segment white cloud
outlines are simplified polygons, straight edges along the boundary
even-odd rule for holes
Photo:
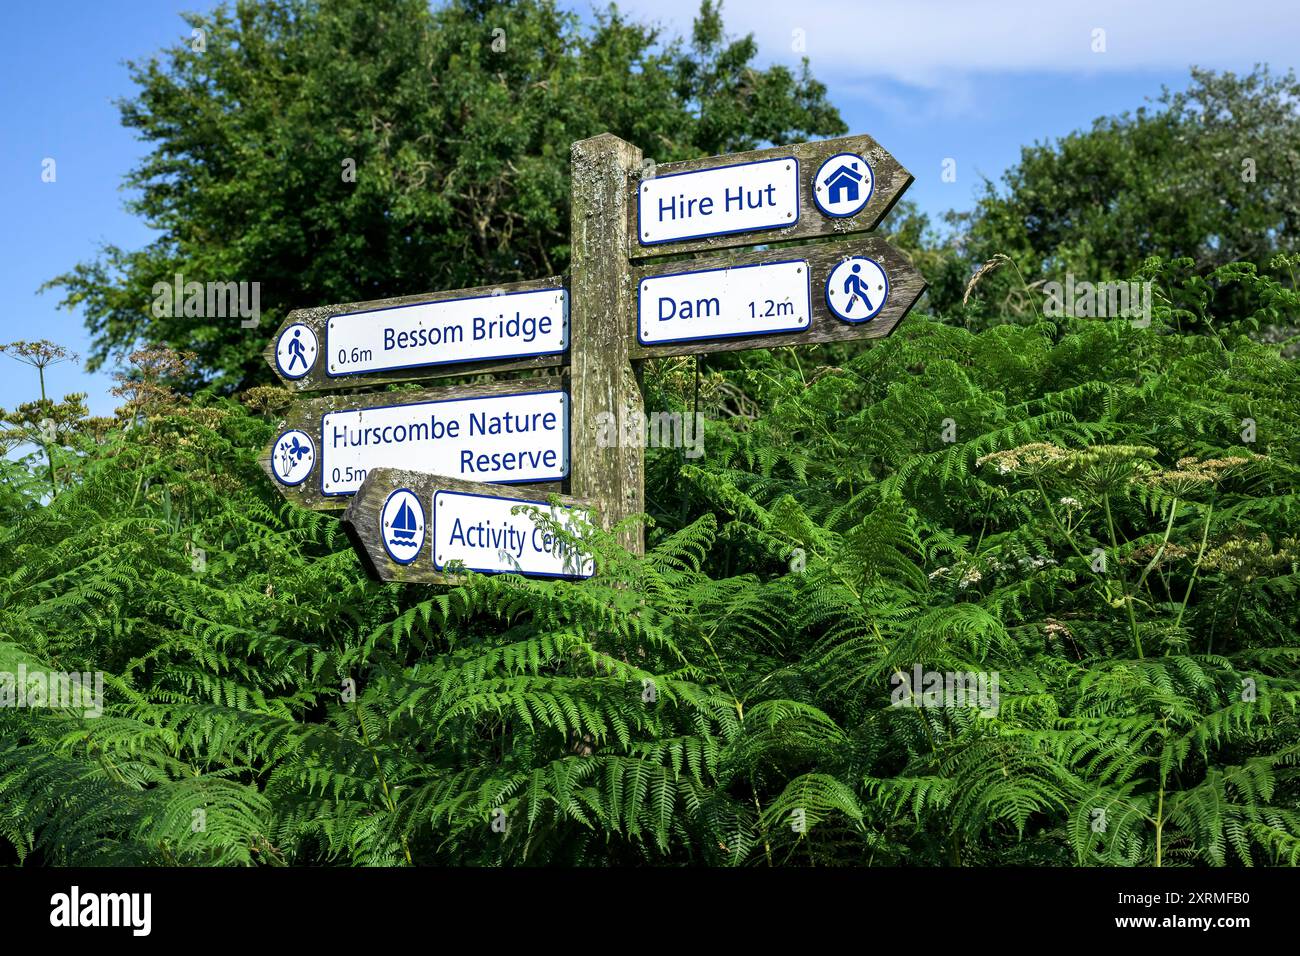
[[[755,33],[764,60],[794,63],[803,55],[792,49],[792,31],[803,29],[809,58],[819,78],[842,80],[884,77],[919,87],[942,86],[961,74],[1042,71],[1055,73],[1184,69],[1191,65],[1242,70],[1264,61],[1282,70],[1300,61],[1300,15],[1296,0],[1192,0],[1092,0],[1086,4],[1049,0],[733,0],[724,5],[724,21],[732,34]],[[641,19],[663,23],[676,33],[687,34],[699,0],[622,0],[619,7]],[[1105,53],[1093,52],[1094,29],[1105,30]]]

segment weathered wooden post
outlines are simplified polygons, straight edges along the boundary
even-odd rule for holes
[[[630,358],[628,317],[634,313],[629,254],[629,178],[640,170],[642,150],[609,133],[572,144],[571,271],[570,275],[571,451],[570,489],[573,496],[589,500],[608,527],[627,516],[644,511],[643,443],[626,442],[627,422],[644,422],[644,400]],[[644,529],[639,525],[619,537],[624,546],[638,554],[644,553]]]

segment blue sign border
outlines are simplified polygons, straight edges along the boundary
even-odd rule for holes
[[[807,259],[791,259],[737,266],[676,272],[644,277],[637,284],[637,337],[639,344],[649,347],[687,341],[713,340],[804,331],[810,328],[812,323],[811,267]],[[647,341],[643,336],[641,301],[641,288],[646,281],[713,272],[726,272],[797,263],[804,265],[807,288],[807,322],[801,325],[753,331],[693,336]]]
[[[310,435],[300,428],[287,429],[279,434],[272,446],[270,460],[272,473],[280,484],[286,487],[296,487],[304,483],[310,475],[311,469],[297,481],[291,483],[281,478],[275,466],[275,453],[283,438],[295,433],[303,435],[312,447],[313,455],[316,459],[313,464],[313,468],[319,465],[319,452],[314,441]]]
[[[471,492],[458,492],[445,489],[434,492],[432,503],[432,517],[429,524],[430,532],[430,551],[431,561],[435,569],[440,572],[445,570],[446,564],[439,565],[437,557],[437,538],[436,529],[438,496],[446,494],[462,497],[482,498],[497,501],[508,501],[515,505],[536,505],[546,509],[550,507],[550,502],[527,499],[517,499]],[[510,573],[523,574],[528,577],[586,580],[595,575],[593,555],[593,574],[587,575],[561,574],[541,572],[523,572],[514,570],[488,569],[464,565],[465,569],[488,574],[501,574]],[[570,510],[575,510],[570,506],[560,506]]]
[[[411,489],[404,487],[393,490],[387,497],[384,504],[379,513],[379,534],[381,542],[389,556],[395,562],[402,565],[409,565],[417,561],[424,546],[423,538],[416,550],[410,558],[402,558],[393,553],[384,534],[383,517],[389,503],[394,496],[402,492],[411,494],[421,511],[424,526],[423,531],[427,537],[429,529],[429,523],[424,514],[424,508],[418,494]]]
[[[800,159],[792,154],[788,156],[724,165],[702,170],[691,170],[652,177],[656,180],[664,180],[677,177],[695,175],[767,163],[794,161],[795,195],[794,199],[795,211],[794,219],[773,225],[754,226],[737,229],[709,232],[660,240],[646,241],[642,238],[642,199],[645,192],[638,187],[645,182],[644,178],[638,181],[637,198],[637,238],[640,245],[649,247],[712,237],[770,230],[790,228],[799,222],[801,214],[800,191],[801,187],[801,174]]]
[[[825,299],[827,308],[835,318],[850,324],[864,324],[872,321],[884,308],[890,293],[891,285],[888,273],[884,266],[876,260],[866,256],[847,256],[832,267],[828,272],[825,287]],[[845,318],[833,307],[830,296],[830,280],[836,269],[841,265],[856,259],[861,259],[877,266],[880,270],[885,279],[884,297],[880,305],[870,315],[860,319]]]
[[[568,477],[570,469],[571,403],[568,392],[562,388],[544,391],[495,394],[429,401],[406,402],[388,405],[349,409],[336,409],[322,414],[320,421],[320,449],[318,462],[320,469],[320,494],[324,497],[345,497],[355,495],[357,492],[325,492],[324,487],[324,477],[326,472],[324,432],[324,421],[327,415],[371,411],[422,405],[439,405],[470,401],[527,396],[532,397],[559,395],[563,397],[563,424],[562,441],[563,449],[562,472],[557,476],[547,476],[522,479],[490,481],[485,483],[506,485],[561,481]]]
[[[866,158],[856,153],[837,153],[823,161],[819,166],[812,183],[812,191],[814,203],[823,214],[830,218],[851,218],[861,214],[866,208],[874,194],[875,176],[875,170]],[[850,213],[836,213],[828,211],[822,204],[816,188],[817,180],[823,168],[836,159],[848,156],[865,164],[871,174],[871,187],[868,191],[866,198],[858,209]]]
[[[328,317],[325,330],[325,372],[328,378],[340,378],[358,375],[476,362],[482,362],[563,354],[568,350],[570,334],[570,306],[568,289],[563,286],[547,287],[531,290],[521,290],[494,295],[467,296],[454,299],[444,299],[341,313]],[[381,312],[431,305],[439,305],[481,299],[499,299],[516,295],[533,294],[559,291],[563,297],[562,315],[563,343],[561,348],[554,350],[493,355],[396,365],[353,371],[334,372],[330,369],[329,352],[330,323],[335,319],[348,316],[373,314]]]
[[[293,374],[284,369],[280,361],[279,350],[280,342],[290,330],[299,327],[306,329],[317,341],[318,352],[316,359],[320,359],[319,338],[314,330],[304,322],[295,322],[288,326],[277,336],[275,350],[276,366],[281,375],[290,380],[297,381],[308,375],[315,363],[315,359],[302,373]]]

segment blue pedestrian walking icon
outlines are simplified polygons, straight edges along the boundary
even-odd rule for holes
[[[292,357],[289,366],[288,371],[293,371],[296,364],[301,362],[304,372],[307,368],[307,364],[305,360],[304,348],[300,339],[301,335],[301,329],[295,329],[293,335],[293,339],[289,342],[288,349]]]
[[[864,304],[866,313],[869,314],[874,311],[869,298],[869,291],[860,274],[862,267],[861,263],[854,263],[851,268],[851,274],[844,280],[844,293],[850,297],[844,310],[851,314],[855,303],[860,296]]]
[[[276,344],[276,358],[279,371],[285,378],[298,379],[308,374],[316,360],[318,345],[316,336],[312,329],[303,323],[294,323],[281,332]]]
[[[856,323],[869,321],[879,313],[888,296],[888,279],[882,267],[872,259],[860,256],[846,259],[832,269],[827,279],[825,294],[828,308],[838,318],[847,322]]]

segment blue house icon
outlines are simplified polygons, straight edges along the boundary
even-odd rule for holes
[[[859,196],[859,186],[863,178],[863,174],[857,171],[858,162],[851,162],[840,166],[827,180],[828,200],[829,204],[837,204],[843,201],[856,202]]]

